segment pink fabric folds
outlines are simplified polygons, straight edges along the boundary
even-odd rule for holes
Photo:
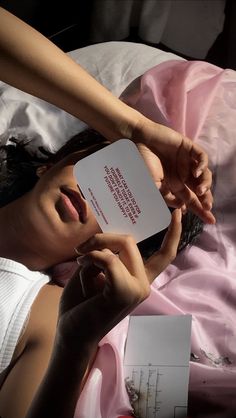
[[[151,295],[133,314],[145,314],[192,314],[192,351],[194,358],[190,365],[189,404],[189,416],[199,418],[234,418],[236,414],[236,219],[235,215],[236,199],[236,72],[229,70],[224,70],[203,62],[191,62],[169,61],[155,67],[144,74],[130,89],[126,102],[157,122],[165,123],[201,144],[209,154],[210,164],[214,174],[214,212],[218,223],[214,226],[206,226],[194,245],[185,249],[176,259],[154,282]],[[116,418],[131,411],[124,385],[122,363],[128,320],[127,318],[101,341],[99,352],[89,379],[77,406],[75,418]],[[94,410],[86,413],[89,398],[95,403]],[[93,397],[94,390],[99,396]]]

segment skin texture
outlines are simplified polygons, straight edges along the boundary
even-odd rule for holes
[[[1,209],[0,224],[1,231],[8,230],[7,238],[4,242],[0,241],[0,250],[2,256],[22,262],[32,270],[44,270],[58,263],[75,257],[75,248],[95,233],[101,231],[87,203],[82,197],[73,174],[73,168],[75,163],[79,158],[79,153],[73,153],[63,159],[52,167],[45,166],[38,171],[39,180],[31,191],[20,198]],[[64,189],[75,192],[80,198],[84,208],[84,220],[73,218],[64,205],[62,198]]]
[[[63,109],[82,120],[105,136],[109,140],[114,141],[120,138],[127,138],[143,145],[140,149],[154,178],[156,157],[160,158],[163,169],[163,187],[165,191],[166,201],[176,207],[187,208],[195,213],[205,222],[214,223],[215,219],[211,212],[213,200],[210,190],[212,180],[206,153],[190,139],[171,129],[150,120],[118,99],[94,79],[67,55],[34,29],[0,7],[0,79],[16,87],[41,98]]]
[[[25,331],[16,348],[13,359],[0,392],[0,415],[4,418],[38,418],[44,416],[63,418],[73,417],[75,405],[95,356],[100,339],[149,295],[151,282],[175,257],[181,232],[181,210],[176,210],[173,214],[171,223],[161,249],[144,263],[132,236],[100,233],[94,217],[88,210],[82,222],[80,218],[75,220],[64,206],[57,205],[62,186],[78,189],[73,174],[73,165],[78,161],[78,153],[73,153],[51,167],[45,167],[40,170],[38,183],[30,192],[6,206],[0,209],[0,228],[4,229],[6,223],[9,228],[9,234],[4,233],[0,238],[0,254],[23,263],[36,270],[50,267],[66,257],[74,257],[74,246],[77,246],[81,254],[78,269],[63,291],[56,285],[46,285],[40,291],[32,307],[30,318]],[[28,239],[32,240],[27,248]]]
[[[51,285],[46,285],[40,291],[31,308],[30,317],[26,329],[15,350],[8,374],[7,378],[0,391],[0,414],[3,418],[14,417],[25,417],[26,412],[34,396],[47,368],[51,354],[55,335],[57,320],[59,302],[63,288]]]
[[[62,203],[61,188],[67,186],[77,192],[77,186],[71,174],[74,162],[73,155],[67,164],[64,160],[50,170],[37,173],[42,177],[33,190],[0,210],[0,255],[20,262],[33,270],[43,270],[74,256],[74,247],[78,247],[86,256],[79,261],[81,265],[60,298],[61,289],[47,285],[41,291],[33,306],[27,329],[16,351],[12,368],[2,387],[0,397],[0,414],[4,418],[38,418],[46,417],[69,418],[73,416],[74,408],[88,370],[96,353],[98,340],[149,295],[150,283],[175,257],[181,230],[180,221],[181,211],[174,212],[171,225],[161,250],[149,259],[144,266],[132,237],[100,234],[95,220],[87,209],[83,221],[69,215]],[[0,7],[0,79],[12,85],[58,106],[82,120],[112,141],[125,137],[137,143],[156,183],[161,186],[167,202],[176,207],[188,208],[201,217],[205,222],[214,223],[215,219],[211,212],[213,200],[210,190],[212,181],[206,153],[189,139],[170,129],[151,121],[116,98],[69,57],[35,30]],[[94,235],[92,241],[87,241],[87,248],[80,245]],[[20,397],[15,395],[21,386]]]

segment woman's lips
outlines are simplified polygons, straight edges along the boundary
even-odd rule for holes
[[[62,187],[61,190],[60,200],[61,204],[61,208],[62,216],[63,220],[67,220],[69,217],[69,220],[76,221],[80,221],[81,223],[85,223],[87,219],[87,203],[82,197],[79,192],[78,192],[66,187]]]

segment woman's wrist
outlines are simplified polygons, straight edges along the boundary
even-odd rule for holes
[[[145,117],[144,115],[140,114],[141,117],[138,120],[133,131],[133,135],[132,140],[135,142],[140,142],[144,143],[148,147],[152,145],[154,134],[155,136],[155,140],[156,146],[158,142],[157,140],[158,136],[159,124],[156,123]]]
[[[144,117],[138,111],[130,107],[118,99],[115,98],[118,102],[117,108],[115,104],[113,116],[112,113],[112,109],[110,109],[110,118],[107,113],[104,117],[104,121],[103,126],[95,128],[101,133],[108,139],[112,141],[115,141],[119,139],[124,138],[130,139],[135,141],[135,137],[134,133],[137,126],[141,125],[140,120]]]
[[[73,386],[73,382],[78,385],[77,390],[78,388],[80,393],[86,381],[91,368],[98,350],[98,345],[89,343],[89,344],[82,342],[78,343],[77,340],[74,345],[68,344],[64,341],[58,341],[56,337],[55,344],[53,350],[48,370],[56,368],[59,368],[62,375],[64,375],[65,380],[69,377],[71,383]]]

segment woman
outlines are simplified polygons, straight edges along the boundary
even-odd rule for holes
[[[1,352],[1,365],[9,363],[1,375],[2,381],[0,396],[0,414],[2,418],[72,417],[77,400],[98,347],[98,343],[102,337],[133,309],[149,295],[150,284],[175,256],[181,232],[181,210],[173,211],[171,224],[160,251],[156,253],[143,264],[139,251],[132,237],[113,234],[102,234],[94,216],[80,192],[73,174],[73,166],[81,157],[106,145],[107,141],[92,137],[82,141],[77,138],[73,142],[73,153],[68,145],[46,161],[39,161],[32,165],[30,170],[26,158],[20,170],[17,163],[18,174],[14,178],[14,168],[9,157],[6,175],[19,180],[20,171],[25,189],[20,191],[18,182],[15,195],[12,188],[0,210],[0,268],[0,284],[5,286],[1,294],[6,296],[5,311],[9,314],[11,300],[17,291],[20,295],[10,313],[9,322],[4,312],[2,323],[5,327]],[[67,285],[63,293],[61,288],[50,283],[50,276],[37,271],[50,271],[51,267],[63,261],[75,259],[78,250],[82,255],[79,259],[79,268]],[[10,325],[15,334],[8,332]],[[20,287],[24,285],[23,296]],[[25,188],[26,177],[29,183]],[[14,340],[16,345],[12,351]]]
[[[165,198],[168,204],[175,207],[186,207],[197,215],[205,222],[214,224],[215,218],[211,212],[213,199],[210,191],[211,183],[211,173],[208,167],[208,159],[206,154],[201,148],[186,137],[162,125],[153,122],[115,97],[77,64],[47,39],[28,25],[0,7],[0,79],[16,87],[56,105],[82,120],[105,136],[109,140],[114,141],[120,138],[127,138],[137,143],[141,143],[140,150],[155,179],[156,156],[160,157],[164,170],[164,188]]]

